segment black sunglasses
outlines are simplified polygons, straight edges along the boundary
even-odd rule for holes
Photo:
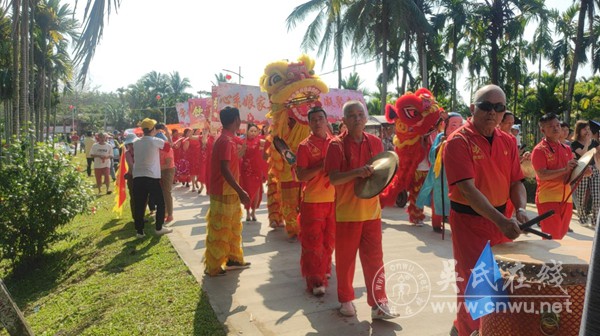
[[[480,109],[488,112],[493,110],[496,112],[505,112],[506,110],[506,105],[502,103],[492,103],[488,101],[485,101],[481,102],[476,102],[474,105],[478,107]]]

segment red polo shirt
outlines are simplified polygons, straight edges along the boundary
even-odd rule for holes
[[[533,150],[531,154],[532,165],[536,171],[544,169],[553,170],[561,169],[567,166],[567,162],[574,157],[570,147],[556,142],[551,142],[543,139]],[[558,177],[551,180],[540,180],[536,173],[536,179],[538,187],[536,191],[536,203],[555,202],[562,202],[564,197],[570,194],[571,188],[569,184],[564,185],[564,175]],[[571,196],[565,202],[572,203]]]
[[[383,151],[383,145],[381,140],[377,137],[363,131],[363,140],[359,143],[355,142],[349,135],[342,138],[334,138],[330,143],[327,150],[325,161],[325,170],[328,174],[333,171],[345,172],[365,165],[374,156]],[[378,196],[368,199],[361,199],[354,195],[354,186],[356,179],[346,183],[335,186],[336,214],[336,220],[339,222],[351,222],[364,221],[378,219],[381,217],[381,209]]]
[[[443,157],[449,188],[449,196],[451,201],[470,206],[469,202],[461,194],[455,183],[472,178],[477,189],[482,192],[494,207],[499,207],[506,203],[510,195],[510,186],[512,182],[518,181],[524,178],[521,168],[516,143],[512,137],[498,129],[494,130],[492,143],[475,129],[473,124],[470,120],[450,136],[444,150]]]
[[[299,144],[297,152],[297,167],[306,169],[310,169],[319,165],[324,161],[328,145],[331,139],[329,135],[324,139],[312,134]],[[334,202],[335,194],[334,186],[330,184],[329,178],[326,172],[322,169],[318,174],[304,184],[302,201],[308,203],[317,203]]]
[[[221,134],[215,142],[212,152],[210,165],[211,169],[210,174],[210,194],[215,195],[231,195],[237,193],[230,184],[226,181],[221,173],[221,161],[228,161],[229,170],[230,170],[235,180],[239,182],[239,178],[240,174],[239,169],[239,160],[237,148],[238,141],[235,134],[225,129],[223,129]]]

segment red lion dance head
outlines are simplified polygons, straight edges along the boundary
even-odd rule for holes
[[[381,193],[380,198],[382,206],[394,205],[397,196],[402,190],[406,190],[414,176],[418,164],[424,159],[428,149],[421,140],[422,136],[426,134],[432,130],[439,119],[441,109],[430,91],[424,88],[420,88],[414,93],[408,92],[397,99],[394,105],[388,104],[386,106],[385,113],[386,119],[390,122],[395,124],[395,135],[394,139],[395,149],[400,159],[399,166],[396,175],[389,186]]]

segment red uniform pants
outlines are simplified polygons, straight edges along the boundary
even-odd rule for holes
[[[387,297],[384,290],[373,291],[373,281],[377,275],[379,270],[383,270],[383,263],[381,219],[377,219],[359,222],[337,222],[336,229],[335,254],[336,264],[336,271],[338,283],[338,298],[339,302],[349,302],[355,299],[353,284],[355,269],[356,254],[358,250],[363,272],[367,292],[367,299],[369,306],[373,307],[378,303],[382,303],[387,302]],[[386,283],[379,283],[383,289]]]
[[[551,234],[553,239],[562,239],[567,234],[572,215],[573,203],[566,203],[562,204],[559,202],[551,202],[537,203],[536,201],[536,205],[539,215],[551,210],[555,211],[554,215],[544,220],[540,223],[543,232]]]
[[[459,290],[457,297],[457,303],[458,307],[457,318],[454,323],[458,330],[460,336],[468,336],[474,331],[479,329],[480,320],[473,320],[468,312],[464,307],[464,296],[468,281],[472,271],[488,240],[491,246],[506,242],[512,241],[505,237],[494,223],[480,216],[458,213],[451,209],[449,221],[452,231],[452,236],[453,252],[456,263],[455,267],[457,280],[457,286]]]
[[[302,249],[300,262],[301,266],[302,275],[306,278],[307,288],[310,292],[315,287],[324,286],[328,285],[327,274],[331,274],[332,255],[335,245],[335,206],[334,202],[322,203],[306,203],[302,202],[299,218],[300,228],[300,238]]]

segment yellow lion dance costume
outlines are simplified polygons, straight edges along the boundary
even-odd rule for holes
[[[279,61],[268,64],[260,80],[261,91],[268,93],[271,109],[267,115],[272,121],[270,128],[270,139],[280,138],[288,145],[290,150],[295,154],[301,141],[308,137],[310,133],[307,113],[312,107],[320,106],[319,95],[329,91],[327,85],[314,74],[315,61],[307,55],[301,55],[297,62]],[[297,179],[290,165],[272,145],[268,150],[269,160],[268,206],[269,218],[271,227],[282,226],[284,220],[289,238],[297,236],[300,230],[297,222],[298,210],[300,202],[301,183]]]

